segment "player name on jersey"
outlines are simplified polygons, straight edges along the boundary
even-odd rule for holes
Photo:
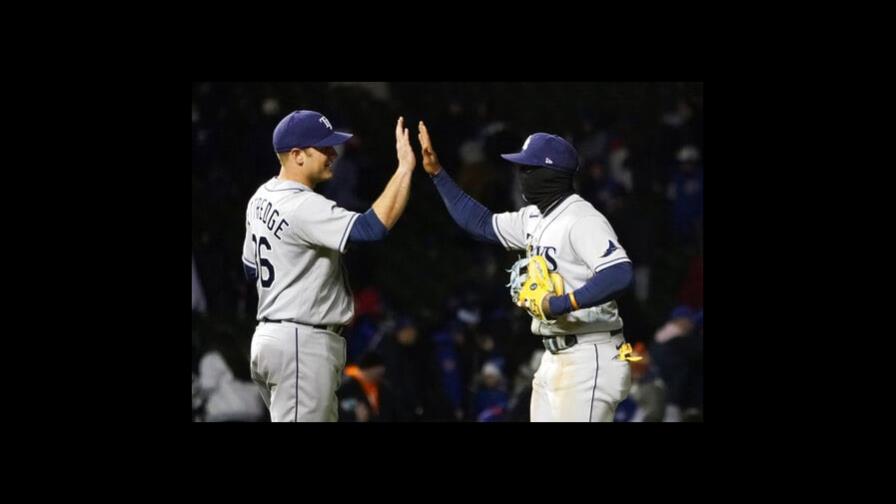
[[[274,207],[272,203],[265,198],[261,197],[257,197],[251,203],[254,209],[254,216],[265,225],[267,229],[273,231],[274,236],[278,239],[282,240],[280,233],[285,228],[289,226],[289,222],[280,217],[280,212]]]

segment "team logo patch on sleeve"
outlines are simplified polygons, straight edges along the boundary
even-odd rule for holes
[[[613,240],[609,240],[609,246],[608,248],[601,257],[603,258],[608,256],[618,249],[618,247],[611,241]]]

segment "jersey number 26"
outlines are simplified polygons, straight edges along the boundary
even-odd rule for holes
[[[260,268],[268,271],[267,279],[259,269],[259,279],[263,288],[269,288],[273,283],[275,276],[275,272],[272,264],[261,255],[261,248],[264,247],[269,251],[271,250],[271,246],[266,237],[263,236],[257,239],[253,233],[252,239],[256,246],[256,264],[260,266]]]

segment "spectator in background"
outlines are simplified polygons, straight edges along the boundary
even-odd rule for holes
[[[383,358],[374,352],[364,353],[357,365],[353,364],[346,367],[342,383],[337,393],[339,404],[339,422],[383,422],[395,420],[394,401],[390,387],[384,382],[385,366]]]
[[[494,422],[503,421],[507,412],[509,398],[500,367],[495,362],[486,362],[482,369],[479,379],[479,384],[476,388],[473,406],[473,415],[477,422]]]
[[[537,349],[532,352],[529,361],[521,364],[514,379],[512,394],[508,407],[509,411],[507,419],[514,422],[530,422],[530,408],[532,389],[532,382],[534,375],[538,368],[545,350],[541,349]]]
[[[502,352],[498,348],[495,338],[492,333],[479,326],[474,334],[474,343],[475,343],[471,369],[482,369],[486,363],[492,363],[497,366],[502,372],[506,365],[506,359]]]
[[[699,416],[703,405],[703,311],[696,312],[689,306],[681,305],[672,310],[669,320],[655,334],[653,345],[650,349],[650,353],[658,368],[661,378],[668,387],[666,413],[666,421],[681,421],[683,410],[686,416]]]
[[[392,328],[384,322],[382,297],[377,287],[369,286],[354,294],[355,306],[355,316],[345,335],[347,343],[347,362],[355,363],[360,356],[366,352],[370,351],[378,345],[383,335],[382,330]]]
[[[263,402],[249,375],[248,350],[236,335],[238,331],[232,324],[215,322],[211,317],[194,312],[192,323],[193,388],[193,421],[222,422],[226,421],[245,422],[263,421],[267,419]]]
[[[674,237],[682,244],[690,244],[695,242],[702,229],[703,207],[703,169],[699,163],[700,155],[696,147],[692,145],[686,145],[679,150],[677,157],[678,164],[672,175],[668,188],[667,197],[672,203],[672,229]]]
[[[610,216],[618,210],[621,205],[621,199],[625,193],[625,188],[610,176],[604,164],[597,160],[590,161],[579,176],[580,184],[580,196],[590,202],[600,211],[606,215]]]
[[[609,154],[607,158],[607,165],[609,178],[623,187],[624,191],[622,191],[627,193],[633,191],[633,174],[631,169],[628,164],[630,156],[630,152],[628,148],[621,139],[617,139],[612,140]]]
[[[675,101],[671,108],[662,115],[660,123],[661,130],[657,138],[659,142],[657,155],[662,159],[670,160],[681,145],[694,144],[699,148],[702,144],[702,126],[699,115],[695,113],[695,109],[688,99],[682,98]]]
[[[462,325],[457,321],[450,321],[446,326],[433,334],[433,341],[435,349],[435,355],[438,362],[442,385],[445,396],[450,406],[455,420],[462,420],[464,416],[464,408],[466,392],[463,364],[461,357],[461,346],[465,339]]]
[[[199,383],[198,390],[194,395],[194,402],[196,395],[201,396],[205,406],[203,419],[208,422],[254,422],[263,420],[265,413],[265,406],[255,384],[251,381],[237,379],[219,351],[210,351],[205,354],[200,361],[199,368]]]
[[[581,131],[584,138],[575,144],[576,150],[584,159],[595,160],[605,158],[609,142],[609,136],[606,130],[596,128],[590,113],[585,112],[586,117],[582,119]]]
[[[442,387],[438,380],[438,371],[431,348],[425,343],[420,341],[419,331],[413,319],[401,318],[397,323],[395,332],[389,337],[384,338],[378,351],[383,357],[386,369],[386,379],[394,385],[396,400],[396,421],[416,421],[439,420],[450,418],[452,414],[442,391]]]
[[[482,364],[482,358],[478,342],[480,336],[482,317],[482,301],[477,293],[469,289],[460,294],[457,305],[452,304],[451,309],[454,315],[453,322],[448,323],[456,327],[453,335],[458,358],[460,363],[460,372],[464,387],[464,395],[471,390],[472,384]],[[470,413],[466,407],[465,414]],[[465,401],[461,404],[465,405],[469,403]]]

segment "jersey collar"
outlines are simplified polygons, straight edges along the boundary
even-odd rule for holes
[[[290,180],[281,180],[276,176],[271,179],[265,184],[265,188],[269,190],[288,189],[300,189],[310,191],[311,189],[304,185],[298,182]]]
[[[542,214],[542,218],[547,217],[551,213],[563,207],[564,208],[570,204],[574,200],[575,192],[560,199],[547,208],[545,212]]]

